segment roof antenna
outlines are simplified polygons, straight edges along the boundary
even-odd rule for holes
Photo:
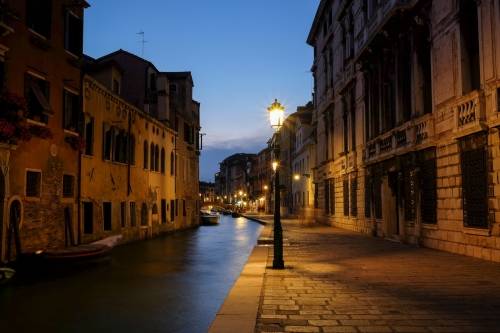
[[[145,42],[146,44],[147,42],[145,39],[145,35],[144,31],[141,30],[141,31],[137,33],[137,34],[141,36],[141,38],[140,43],[142,44],[141,53],[141,57],[144,57],[145,46]]]

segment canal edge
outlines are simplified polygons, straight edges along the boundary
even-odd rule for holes
[[[254,333],[256,325],[257,318],[264,282],[264,278],[268,259],[269,247],[256,244],[253,249],[240,275],[234,284],[212,322],[209,329],[208,333]],[[257,222],[266,226],[267,223],[256,218],[243,216],[248,219]],[[268,228],[264,227],[259,238],[268,234]]]

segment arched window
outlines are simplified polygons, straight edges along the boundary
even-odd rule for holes
[[[104,139],[103,140],[103,159],[106,160],[111,160],[112,158],[112,144],[113,140],[112,127],[111,127],[106,123],[104,123],[103,126]]]
[[[148,224],[148,210],[147,205],[146,203],[142,203],[141,210],[141,226],[147,226]]]
[[[144,160],[143,164],[144,169],[148,169],[149,154],[148,153],[149,146],[147,141],[144,141],[144,148],[143,146],[144,154]]]
[[[152,142],[150,145],[150,169],[153,171],[155,171],[155,146]]]
[[[165,150],[163,147],[161,150],[161,173],[164,174],[165,174],[165,167],[166,163],[165,158]]]
[[[132,165],[135,165],[135,136],[133,135],[131,135],[129,139],[130,139],[129,150],[128,155],[129,153],[129,160]]]
[[[113,132],[113,141],[114,145],[113,156],[113,161],[121,162],[121,154],[123,147],[122,137],[120,131],[114,127]]]
[[[174,153],[172,150],[170,157],[170,171],[171,175],[174,175],[175,171],[175,158]]]
[[[152,213],[153,215],[157,215],[158,213],[158,207],[156,203],[154,203],[152,207]]]
[[[159,162],[160,156],[159,147],[157,144],[155,147],[155,171],[160,171],[160,166]]]

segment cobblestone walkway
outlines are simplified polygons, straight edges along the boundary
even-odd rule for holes
[[[285,221],[284,226],[286,270],[280,271],[267,268],[255,332],[473,332],[500,332],[500,264],[423,248],[416,248],[329,227],[301,227],[297,221]],[[272,262],[272,256],[268,260],[268,267]]]

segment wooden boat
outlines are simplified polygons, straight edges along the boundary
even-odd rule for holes
[[[98,261],[108,258],[111,251],[119,242],[123,236],[119,235],[105,238],[101,240],[91,243],[62,249],[45,251],[40,254],[45,262],[52,264],[65,263],[74,263]]]
[[[201,221],[203,225],[217,225],[219,222],[219,215],[204,211],[201,211]]]
[[[6,283],[13,278],[15,274],[15,270],[12,270],[14,269],[3,267],[5,268],[0,268],[0,284],[4,284]]]
[[[237,212],[232,212],[231,216],[234,218],[237,218],[241,216],[242,215]]]

